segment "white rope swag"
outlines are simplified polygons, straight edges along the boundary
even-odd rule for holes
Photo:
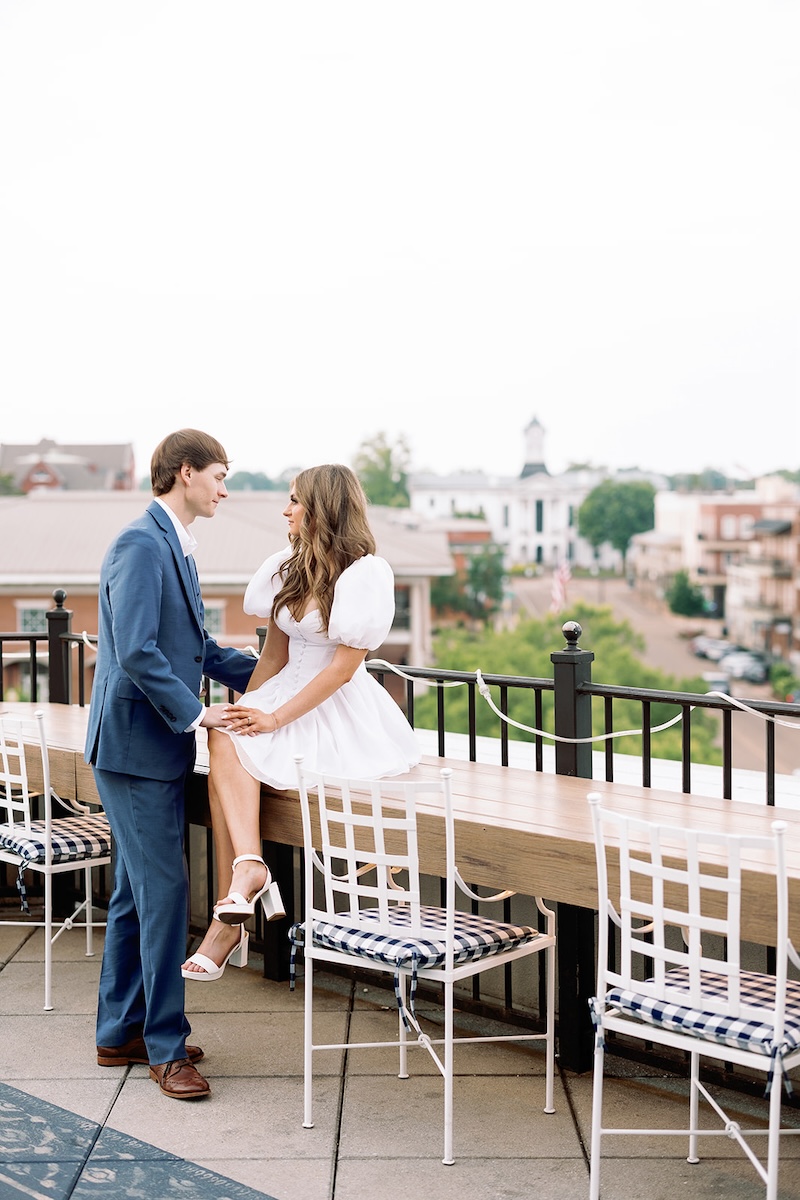
[[[557,742],[577,744],[601,742],[616,738],[643,735],[643,728],[610,732],[582,738],[566,737],[519,722],[502,712],[494,703],[488,686],[479,668],[475,673],[475,682],[481,695],[495,714],[506,723],[526,732]],[[729,702],[741,710],[764,721],[796,731],[800,731],[800,723],[761,713],[744,702],[723,692],[713,690],[702,694],[708,697],[716,697]],[[371,666],[387,669],[409,681],[427,686],[444,687],[466,686],[469,681],[461,680],[428,680],[409,675],[396,665],[379,658],[368,659]],[[674,718],[650,729],[651,734],[666,730],[680,721],[683,717],[680,712]],[[699,706],[691,705],[690,712]]]

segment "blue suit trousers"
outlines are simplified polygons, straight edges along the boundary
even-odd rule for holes
[[[183,1058],[190,1027],[184,1012],[184,983],[180,968],[186,957],[189,908],[188,879],[184,847],[185,773],[173,780],[163,781],[94,769],[98,791],[113,834],[115,884],[109,908],[98,1000],[97,1045],[118,1046],[143,1033],[150,1064],[160,1064]]]

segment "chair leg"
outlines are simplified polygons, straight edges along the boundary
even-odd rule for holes
[[[85,890],[86,949],[86,956],[90,957],[94,956],[93,939],[93,919],[92,896],[92,870],[91,866],[86,866],[84,870]]]
[[[698,1137],[695,1131],[699,1128],[699,1090],[697,1085],[699,1080],[699,1054],[693,1051],[690,1056],[690,1102],[689,1123],[690,1127],[689,1150],[687,1163],[695,1164],[699,1162],[698,1147]]]
[[[408,1032],[403,1017],[403,1012],[398,1008],[398,1035],[399,1057],[399,1073],[398,1078],[405,1079],[409,1078],[407,1060]],[[404,1011],[406,1003],[406,976],[400,971],[399,978],[399,987],[401,1003]]]
[[[442,1160],[444,1165],[453,1165],[453,1040],[453,1020],[454,1016],[453,983],[448,981],[444,986],[444,999],[445,1003],[444,1020],[445,1027],[444,1062],[444,1155]]]
[[[600,1183],[601,1140],[603,1093],[604,1050],[602,1029],[595,1031],[595,1041],[593,1073],[592,1109],[590,1151],[590,1200],[599,1200]]]
[[[312,1095],[313,1021],[313,961],[307,954],[304,959],[305,967],[304,994],[304,1107],[303,1128],[314,1128],[312,1112]]]
[[[767,1183],[766,1200],[777,1200],[778,1188],[782,1089],[783,1085],[781,1065],[779,1060],[775,1067],[770,1095],[767,1167]]]
[[[555,1113],[554,1102],[554,1070],[555,1048],[555,979],[556,969],[555,946],[550,946],[545,953],[545,969],[547,973],[546,988],[546,1004],[547,1008],[546,1017],[546,1095],[544,1113],[551,1114]]]
[[[51,996],[52,990],[52,936],[53,915],[52,876],[48,873],[44,873],[44,957],[45,973],[44,996],[44,1010],[49,1012],[53,1008]]]

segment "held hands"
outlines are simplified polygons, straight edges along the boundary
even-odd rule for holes
[[[222,727],[232,733],[254,736],[261,733],[274,733],[279,727],[278,717],[273,713],[265,713],[257,708],[247,708],[241,705],[219,706],[224,709],[224,717],[221,723]]]
[[[217,728],[224,727],[227,713],[229,705],[221,703],[205,707],[200,724],[204,728]]]

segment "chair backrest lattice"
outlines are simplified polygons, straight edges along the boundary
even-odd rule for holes
[[[784,844],[785,822],[773,822],[771,836],[727,834],[709,830],[662,825],[605,809],[597,794],[589,795],[595,832],[601,910],[620,931],[616,967],[608,966],[608,921],[600,920],[598,954],[598,996],[615,987],[636,992],[667,1004],[687,1005],[727,1017],[773,1022],[782,1029],[788,956],[795,957],[788,936],[788,899]],[[776,880],[776,1001],[760,1006],[744,1003],[741,996],[741,923],[743,876],[749,860],[774,871]],[[713,957],[703,948],[722,938],[723,957]],[[610,890],[610,879],[619,868],[618,902]],[[678,980],[670,972],[681,971]],[[709,991],[709,975],[715,976]]]
[[[37,741],[40,750],[45,793],[49,793],[49,772],[46,745],[44,739],[43,720],[38,713],[32,721],[5,715],[0,716],[0,825],[16,825],[30,832],[33,815],[31,809],[31,794],[26,756],[25,742]]]
[[[304,769],[301,759],[298,763],[305,845],[315,847],[306,860],[307,912],[312,919],[359,925],[382,935],[419,936],[424,930],[422,895],[418,845],[418,801],[424,793],[435,802],[437,811],[445,817],[449,858],[452,852],[452,816],[449,803],[449,777],[443,806],[444,781],[356,780],[324,775]],[[319,835],[312,837],[309,792],[316,792],[315,814],[319,814]],[[324,881],[315,896],[311,890],[314,866]],[[399,905],[404,909],[403,920],[397,923],[392,915]],[[358,915],[363,909],[372,912],[367,924]],[[454,873],[449,871],[449,891]]]

